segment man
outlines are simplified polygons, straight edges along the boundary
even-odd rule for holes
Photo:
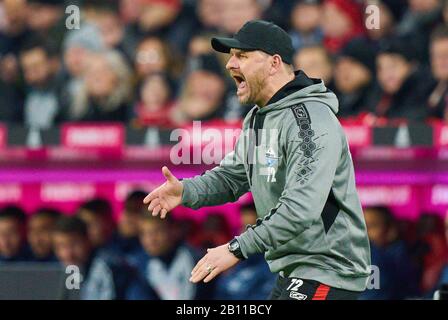
[[[33,261],[42,262],[50,262],[55,261],[55,259],[52,248],[52,240],[51,236],[57,220],[62,215],[58,210],[43,208],[37,211],[29,218],[27,226],[27,237]]]
[[[78,267],[82,276],[81,279],[79,296],[83,300],[120,300],[140,297],[134,292],[143,293],[148,289],[142,287],[135,271],[128,265],[124,259],[109,252],[105,251],[94,251],[88,235],[87,225],[79,218],[75,216],[69,217],[63,216],[57,222],[52,236],[55,254],[62,265],[67,266],[74,266]]]
[[[90,240],[94,248],[105,248],[114,245],[114,224],[112,208],[110,204],[107,200],[98,198],[90,200],[81,205],[77,213],[78,217],[86,223]]]
[[[175,233],[174,226],[175,222],[171,219],[161,220],[148,213],[141,216],[139,225],[142,250],[138,251],[129,257],[131,263],[140,273],[140,278],[144,279],[145,283],[153,292],[144,298],[150,300],[158,299],[167,300],[191,300],[196,298],[203,299],[207,297],[204,292],[205,286],[203,285],[198,286],[190,282],[189,283],[190,271],[198,260],[197,254],[189,247],[182,242]]]
[[[26,216],[22,209],[15,206],[8,206],[0,209],[0,263],[5,262],[16,262],[29,260],[29,255],[26,249],[25,242],[25,226]]]
[[[338,105],[336,96],[324,86],[321,80],[312,80],[300,71],[294,73],[292,65],[293,48],[289,37],[279,26],[263,21],[250,21],[232,38],[212,38],[212,45],[215,50],[231,53],[226,67],[237,84],[237,95],[241,103],[256,103],[255,107],[250,111],[243,123],[243,128],[250,136],[241,135],[236,144],[235,150],[227,155],[220,165],[200,176],[180,181],[164,166],[162,172],[168,180],[145,198],[149,211],[164,218],[168,211],[181,204],[195,209],[203,206],[216,205],[235,200],[250,190],[253,196],[259,218],[257,223],[227,244],[209,250],[192,270],[191,282],[208,282],[240,261],[258,253],[264,253],[271,271],[280,274],[271,299],[355,299],[365,288],[369,274],[370,256],[368,237],[360,203],[355,186],[353,166],[346,138],[336,116]]]

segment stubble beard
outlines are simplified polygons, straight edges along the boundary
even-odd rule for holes
[[[248,82],[246,78],[246,82],[249,88],[249,97],[240,99],[240,103],[243,104],[255,104],[259,105],[260,101],[262,97],[261,96],[263,89],[265,86],[266,79],[263,76],[259,76],[252,81]]]

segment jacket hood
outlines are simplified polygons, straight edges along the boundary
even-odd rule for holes
[[[337,114],[339,110],[339,103],[336,95],[325,86],[323,80],[310,78],[302,71],[296,71],[295,73],[296,77],[279,90],[271,99],[266,106],[259,108],[258,113],[261,114],[267,113],[272,111],[287,108],[294,105],[308,101],[318,101],[329,107],[334,114]]]

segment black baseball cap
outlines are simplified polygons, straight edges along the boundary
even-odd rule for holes
[[[225,53],[229,53],[231,48],[249,51],[260,50],[271,55],[277,54],[281,56],[283,61],[288,64],[292,64],[294,51],[291,39],[287,33],[281,28],[273,23],[262,20],[253,20],[245,23],[243,26],[232,38],[216,37],[212,38],[211,43],[214,50]]]

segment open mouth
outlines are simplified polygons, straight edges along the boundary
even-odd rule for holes
[[[232,75],[232,76],[236,83],[238,90],[244,89],[246,86],[246,82],[243,76],[239,75]]]

